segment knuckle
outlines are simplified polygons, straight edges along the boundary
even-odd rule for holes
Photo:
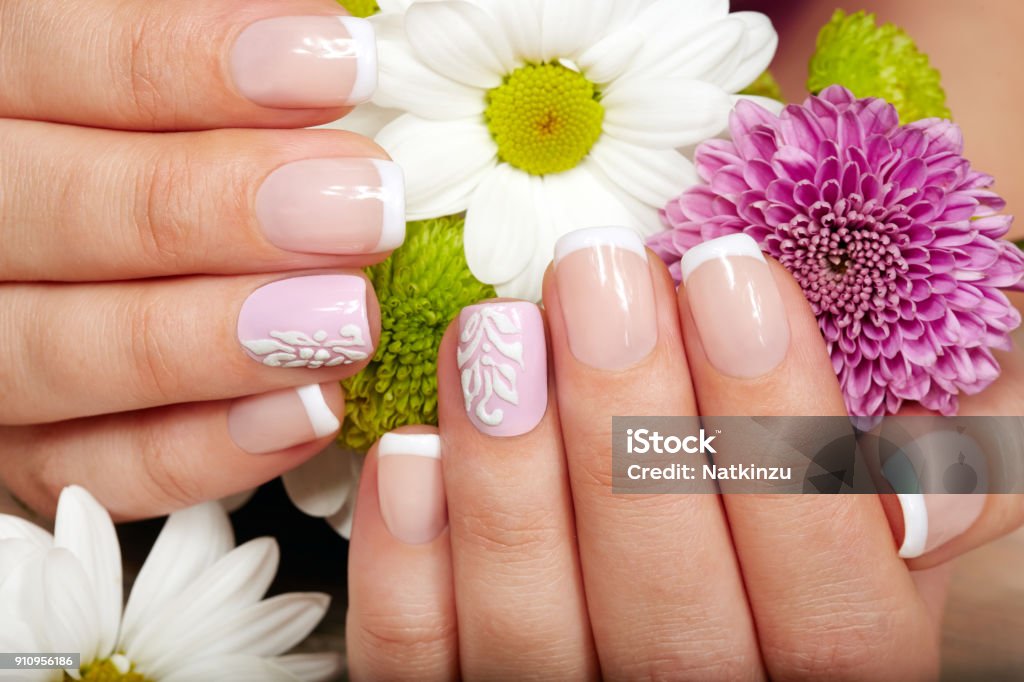
[[[440,618],[434,613],[417,613],[404,610],[387,613],[363,613],[357,618],[348,618],[347,638],[358,643],[358,649],[385,662],[396,662],[396,658],[421,664],[431,657],[447,658],[456,646],[456,623]]]
[[[562,531],[553,512],[548,510],[503,510],[484,507],[460,513],[456,528],[461,540],[486,552],[502,556],[506,562],[519,558],[526,560],[550,556],[555,548],[562,542]]]
[[[134,297],[128,305],[125,314],[128,330],[129,355],[134,372],[138,397],[146,403],[167,404],[176,402],[175,397],[180,394],[180,378],[172,363],[169,350],[173,347],[172,339],[166,337],[168,324],[165,309],[160,300],[147,292]]]
[[[137,484],[142,487],[147,498],[168,509],[180,509],[191,505],[203,499],[198,473],[190,470],[187,458],[183,457],[173,441],[167,438],[164,431],[158,428],[142,428],[137,430],[135,438],[135,447],[141,475],[136,477]]]
[[[130,119],[137,119],[152,128],[161,120],[167,118],[175,105],[173,99],[165,96],[158,78],[169,55],[161,52],[167,42],[167,14],[159,12],[139,11],[132,21],[125,22],[126,34],[122,38],[126,47],[125,52],[126,63],[123,73],[124,106]]]
[[[196,242],[195,223],[187,217],[191,214],[188,205],[195,175],[189,154],[176,147],[169,146],[155,156],[145,172],[138,176],[134,222],[137,232],[137,238],[143,257],[155,264],[162,271],[178,272],[185,268],[192,252],[201,247]]]

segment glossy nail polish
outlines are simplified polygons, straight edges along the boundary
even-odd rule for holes
[[[230,55],[230,70],[235,84],[241,94],[258,105],[280,108],[322,108],[352,105],[366,101],[371,97],[377,86],[377,61],[376,42],[372,25],[367,20],[346,16],[292,16],[266,19],[254,23],[244,29],[237,38]]]
[[[346,255],[378,253],[395,249],[405,240],[405,199],[403,173],[397,164],[386,160],[351,158],[328,158],[296,161],[277,168],[264,181],[257,194],[256,203],[257,218],[267,239],[278,248],[295,252]]]
[[[447,525],[446,501],[442,474],[440,438],[435,434],[403,433],[385,433],[378,445],[378,496],[380,511],[386,527],[395,538],[406,544],[421,544],[429,542],[438,536]]]
[[[243,450],[252,454],[274,453],[298,445],[314,441],[339,432],[340,426],[339,416],[343,410],[344,402],[340,387],[335,381],[327,384],[315,384],[292,389],[284,389],[263,394],[236,399],[228,410],[228,430],[233,441]]]
[[[686,297],[707,358],[720,373],[734,378],[751,379],[767,374],[780,365],[788,353],[790,332],[784,304],[766,260],[756,242],[746,234],[736,234],[705,242],[687,251],[681,262]]]
[[[237,324],[238,338],[245,351],[252,359],[268,367],[316,369],[354,364],[368,359],[373,353],[367,310],[367,290],[364,278],[352,275],[312,275],[285,279],[272,282],[254,291],[243,304]]]
[[[492,302],[467,307],[460,313],[457,363],[467,416],[477,429],[490,436],[515,436],[533,431],[547,410],[547,363],[544,324],[537,306],[524,302]]]
[[[596,227],[576,231],[563,236],[555,246],[555,276],[570,349],[574,357],[585,365],[603,370],[620,370],[635,364],[648,356],[656,345],[658,336],[657,317],[653,287],[644,244],[634,231],[621,227]]]

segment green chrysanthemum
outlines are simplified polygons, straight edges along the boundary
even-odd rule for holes
[[[754,82],[739,94],[765,97],[779,101],[785,101],[780,86],[774,76],[770,71],[764,71]]]
[[[343,383],[346,394],[346,415],[340,441],[345,447],[365,451],[383,434],[399,426],[410,424],[437,424],[436,362],[441,338],[449,323],[463,307],[495,296],[494,288],[477,281],[469,271],[463,249],[464,217],[450,216],[408,224],[406,242],[385,262],[367,269],[367,273],[376,291],[381,310],[381,338],[375,357],[366,369]]]
[[[939,72],[931,66],[927,55],[921,52],[906,32],[893,24],[877,25],[875,15],[862,12],[849,15],[838,9],[818,37],[817,50],[810,63],[809,90],[816,94],[830,85],[839,84],[850,90],[858,97],[875,97],[884,99],[896,106],[903,124],[932,117],[951,118]]]
[[[352,16],[363,18],[373,15],[379,12],[380,8],[375,0],[337,0],[339,4],[343,6]]]

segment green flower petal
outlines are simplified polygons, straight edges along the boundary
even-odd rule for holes
[[[818,37],[817,50],[811,61],[808,88],[815,95],[830,85],[843,85],[859,97],[875,97],[884,99],[896,106],[903,124],[930,117],[951,118],[939,72],[930,65],[928,56],[920,51],[906,32],[893,24],[877,25],[875,15],[862,12],[850,15],[838,9]]]
[[[385,262],[367,269],[367,274],[376,291],[381,311],[381,339],[375,356],[366,370],[342,383],[346,394],[346,417],[339,440],[345,447],[365,451],[383,434],[404,424],[437,424],[436,360],[441,339],[448,325],[463,307],[496,296],[493,287],[480,283],[470,273],[463,250],[464,216],[450,216],[408,224],[406,243]]]

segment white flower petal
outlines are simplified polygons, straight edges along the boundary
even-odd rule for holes
[[[297,678],[306,682],[328,682],[337,678],[345,668],[344,658],[339,653],[317,653],[315,654],[292,654],[274,658],[274,663],[289,672]]]
[[[326,517],[338,512],[353,492],[357,479],[351,460],[362,456],[353,451],[342,448],[338,443],[332,443],[324,451],[298,467],[282,475],[282,479],[288,496],[297,507],[306,514],[315,517]]]
[[[257,657],[240,656],[222,656],[190,661],[191,660],[179,661],[172,671],[160,678],[161,682],[196,682],[202,680],[215,680],[219,682],[303,682],[288,671],[269,660]]]
[[[590,159],[613,184],[647,205],[660,209],[672,198],[679,195],[683,190],[698,183],[699,179],[694,164],[677,150],[654,150],[637,146],[605,135],[591,151]]]
[[[174,651],[165,655],[180,659],[191,657],[202,658],[227,655],[251,655],[269,658],[286,652],[303,641],[322,619],[330,603],[330,598],[327,594],[311,593],[289,593],[267,599],[235,613],[226,619],[197,623],[188,638],[174,643]]]
[[[482,114],[486,105],[484,91],[451,79],[435,71],[418,58],[407,42],[394,40],[378,41],[380,71],[378,88],[373,100],[376,105],[391,109],[403,110],[423,118],[438,120],[469,117]]]
[[[515,67],[516,62],[501,27],[489,13],[474,4],[461,0],[447,0],[440,2],[416,3],[405,13],[405,27],[409,42],[419,59],[441,74],[466,85],[489,89],[501,84],[503,76]]]
[[[21,538],[0,539],[0,605],[6,605],[4,586],[5,581],[12,576],[25,564],[42,556],[46,549],[41,547],[32,541]]]
[[[541,56],[543,61],[550,61],[567,57],[574,58],[594,42],[607,31],[616,6],[622,4],[617,0],[557,0],[557,2],[542,2],[541,34],[542,38]]]
[[[276,572],[279,559],[278,544],[271,538],[258,538],[237,547],[204,571],[171,602],[166,604],[141,625],[131,643],[124,651],[138,666],[145,666],[144,671],[150,678],[161,679],[181,661],[165,661],[164,656],[176,643],[187,639],[197,623],[222,622],[241,610],[259,601],[266,592]],[[159,661],[163,661],[161,666],[154,666]]]
[[[750,85],[772,63],[778,44],[778,36],[769,18],[761,13],[753,12],[738,12],[730,15],[730,19],[742,22],[745,28],[741,59],[732,72],[720,80],[715,80],[728,92],[737,92]]]
[[[746,100],[755,103],[776,115],[780,115],[784,109],[786,105],[785,103],[771,98],[751,95],[734,95],[730,98],[734,108],[737,103],[742,100]]]
[[[255,494],[256,489],[250,489],[218,500],[222,508],[230,514],[245,506]]]
[[[472,194],[483,177],[497,165],[497,147],[483,122],[478,119],[464,119],[440,122],[427,120],[406,113],[382,130],[376,140],[403,169],[406,181],[406,202],[408,219],[417,220],[455,214],[465,210]]]
[[[582,52],[577,59],[577,64],[588,79],[597,84],[608,84],[625,72],[633,59],[643,46],[646,36],[632,27],[628,27],[604,37]]]
[[[215,501],[188,508],[170,515],[134,582],[125,610],[120,641],[123,647],[130,646],[134,638],[147,622],[172,601],[205,571],[230,551],[234,545],[234,537],[230,522],[224,509]]]
[[[513,54],[518,57],[519,62],[537,63],[542,61],[540,16],[542,11],[540,4],[543,0],[476,0],[476,4],[484,8],[495,20],[500,25]]]
[[[53,546],[53,536],[42,528],[20,517],[6,514],[0,514],[0,539],[24,539],[43,549]]]
[[[337,534],[346,539],[350,539],[355,508],[357,503],[359,483],[362,467],[365,461],[365,457],[352,457],[350,461],[355,482],[351,493],[343,506],[334,514],[324,519],[327,523]]]
[[[538,229],[536,203],[543,182],[540,177],[530,175],[503,162],[482,180],[468,207],[464,236],[465,253],[470,270],[476,278],[485,283],[500,283],[510,280],[525,268],[535,248]]]
[[[44,605],[46,651],[61,652],[79,652],[83,663],[106,657],[113,651],[114,641],[109,642],[101,619],[105,614],[97,600],[101,597],[80,559],[68,549],[58,548],[49,551],[42,565],[42,590]]]
[[[615,83],[602,100],[606,110],[603,128],[606,134],[637,145],[656,148],[674,148],[705,140],[718,134],[727,126],[731,105],[729,95],[715,85],[695,80],[629,78]]]
[[[66,548],[76,556],[89,581],[91,592],[96,604],[96,617],[99,628],[97,650],[106,653],[112,651],[117,641],[122,612],[122,573],[121,554],[115,528],[107,511],[84,489],[78,486],[70,486],[61,491],[55,523],[54,546]]]
[[[378,0],[378,5],[382,13],[394,13],[403,12],[416,0]]]
[[[5,652],[42,652],[44,646],[40,644],[36,633],[30,625],[7,609],[0,607],[0,651]],[[40,682],[50,680],[57,682],[63,679],[63,671],[57,670],[26,670],[0,669],[0,681],[33,682]]]

